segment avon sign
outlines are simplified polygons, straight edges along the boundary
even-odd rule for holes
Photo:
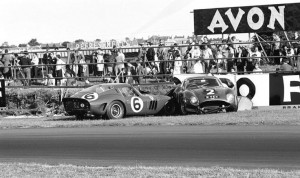
[[[199,10],[194,10],[194,25],[195,35],[213,34],[232,33],[239,33],[262,32],[289,31],[300,30],[300,3],[295,3],[293,4],[267,5],[261,6],[234,7],[232,8],[207,9]]]

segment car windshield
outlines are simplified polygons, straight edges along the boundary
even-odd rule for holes
[[[204,86],[211,87],[221,86],[220,82],[217,79],[213,78],[201,78],[197,79],[192,79],[188,80],[186,87],[187,88],[202,87]]]
[[[99,93],[101,93],[111,89],[113,89],[113,87],[109,86],[100,86],[96,88],[96,92]]]

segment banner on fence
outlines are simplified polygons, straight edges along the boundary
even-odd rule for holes
[[[288,31],[293,31],[300,30],[300,3],[295,3],[291,4],[278,4],[274,5],[252,6],[222,8],[206,9],[202,9],[194,10],[194,31],[195,35],[215,34],[232,33],[240,33],[263,32]]]
[[[293,108],[300,109],[300,73],[282,74],[275,73],[273,74],[254,74],[240,75],[236,75],[234,81],[232,75],[218,75],[217,77],[227,78],[235,82],[235,86],[237,91],[237,95],[247,97],[253,102],[253,106],[282,106],[281,109],[291,109]]]

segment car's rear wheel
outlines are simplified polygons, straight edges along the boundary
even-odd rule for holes
[[[119,101],[114,101],[110,103],[107,110],[106,115],[108,119],[120,119],[124,117],[125,112],[123,104]]]

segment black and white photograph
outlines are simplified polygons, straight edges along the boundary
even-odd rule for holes
[[[1,0],[0,5],[1,26],[0,31],[0,177],[6,178],[83,177],[98,177],[135,178],[145,177],[164,178],[168,177],[231,178],[293,178],[300,177],[300,0],[266,0],[262,1],[212,0],[207,1],[199,0]]]

